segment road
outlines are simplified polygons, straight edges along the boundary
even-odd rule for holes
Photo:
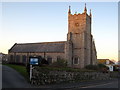
[[[98,84],[92,85],[88,85],[80,88],[118,88],[119,84],[118,86],[118,80],[114,80],[116,81],[113,81],[105,83]]]
[[[2,89],[2,65],[0,63],[0,90]]]
[[[2,88],[29,88],[30,86],[27,81],[22,77],[24,76],[22,76],[17,72],[13,69],[3,65],[2,68]]]
[[[114,90],[118,90],[118,87],[120,89],[119,85],[120,87],[120,85],[118,81],[118,79],[114,79],[112,80],[97,81],[91,81],[87,82],[75,83],[77,84],[74,83],[70,85],[71,84],[65,85],[62,87],[61,85],[61,87],[59,85],[54,87],[54,86],[49,87],[47,88],[55,87],[54,88],[50,90],[56,90],[57,87],[59,87],[58,90],[59,88],[63,88],[63,90],[79,90],[83,89],[87,90],[91,89],[90,90],[94,89],[93,90],[95,89],[96,90],[95,88],[100,88],[98,89],[103,90],[103,88],[109,89],[114,88]]]

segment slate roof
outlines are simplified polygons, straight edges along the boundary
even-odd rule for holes
[[[51,42],[37,43],[32,43],[18,44],[17,43],[13,45],[13,47],[8,51],[11,52],[22,53],[26,53],[30,52],[33,53],[31,52],[35,53],[36,51],[36,53],[41,52],[52,52],[63,53],[64,52],[65,44],[66,41],[61,41],[63,42]]]

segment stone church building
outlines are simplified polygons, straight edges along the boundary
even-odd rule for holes
[[[68,16],[68,26],[67,41],[50,42],[36,43],[21,43],[23,44],[15,43],[8,52],[9,56],[9,62],[21,63],[25,63],[25,64],[29,62],[29,57],[32,56],[40,56],[44,58],[50,63],[52,63],[58,60],[62,60],[63,59],[67,61],[68,67],[79,68],[83,68],[87,65],[91,64],[93,65],[97,64],[97,54],[94,39],[93,41],[93,37],[91,33],[91,21],[92,17],[91,10],[89,16],[87,13],[87,9],[85,4],[84,12],[81,14],[79,13],[71,14],[71,10],[69,5]]]

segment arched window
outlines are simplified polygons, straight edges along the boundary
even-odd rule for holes
[[[74,57],[73,60],[73,64],[78,65],[79,63],[79,58],[78,57]]]
[[[13,55],[10,55],[10,62],[13,62]]]
[[[24,54],[22,57],[22,63],[26,63],[26,56]]]
[[[19,63],[20,63],[20,56],[18,55],[16,55],[16,62]]]
[[[51,64],[52,62],[52,57],[48,56],[47,59],[48,63]]]

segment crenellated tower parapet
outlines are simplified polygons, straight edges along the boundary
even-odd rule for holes
[[[86,3],[85,5],[84,12],[82,13],[76,13],[72,14],[71,12],[71,8],[69,5],[68,16],[68,23],[69,21],[68,26],[68,32],[76,33],[80,33],[84,31],[86,31],[86,32],[86,33],[89,33],[90,35],[91,31],[92,30],[89,30],[87,31],[86,30],[88,29],[85,27],[92,27],[90,26],[91,24],[91,11],[89,16],[87,13]]]

